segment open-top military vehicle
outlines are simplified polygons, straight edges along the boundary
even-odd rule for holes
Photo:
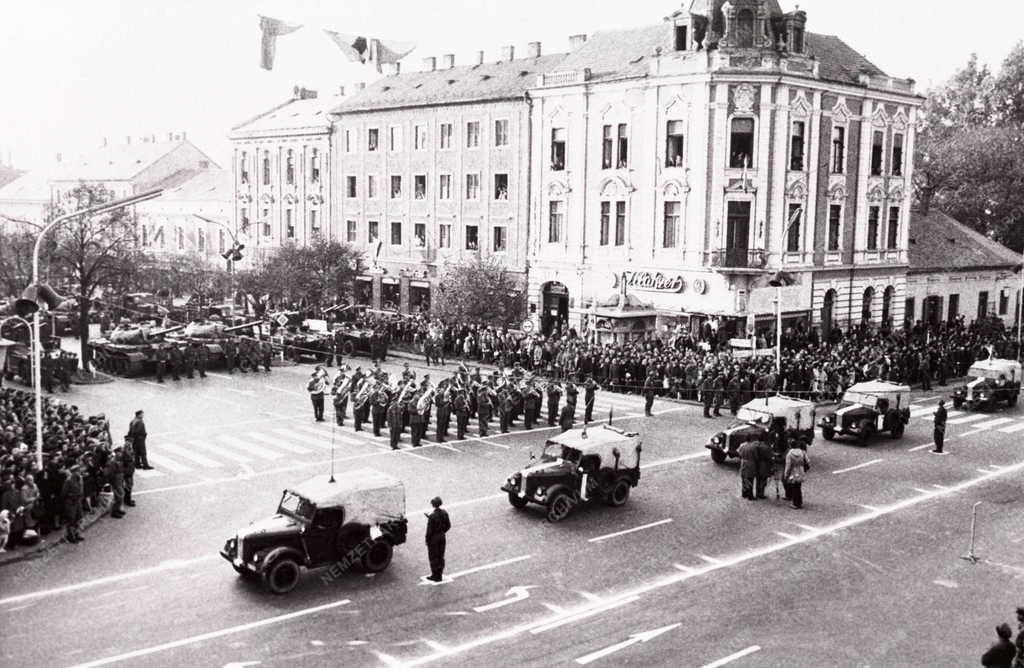
[[[372,469],[358,469],[334,476],[317,476],[284,491],[276,514],[240,530],[227,541],[220,553],[242,577],[261,579],[268,590],[276,594],[284,594],[292,590],[298,582],[302,568],[315,568],[333,564],[345,571],[357,563],[365,572],[374,573],[385,571],[392,561],[394,546],[405,543],[407,531],[404,485],[397,479]]]
[[[910,386],[881,381],[869,381],[855,384],[846,390],[838,407],[832,412],[823,416],[819,423],[825,440],[832,440],[837,435],[851,435],[863,443],[877,433],[886,432],[894,439],[901,437],[909,420]]]
[[[619,507],[627,502],[632,488],[637,486],[640,478],[640,458],[642,443],[638,433],[625,431],[610,425],[598,425],[567,431],[548,440],[539,459],[531,459],[531,463],[508,478],[500,489],[507,493],[512,506],[521,510],[531,502],[546,507],[549,521],[556,522],[564,518],[579,504],[598,499],[613,507]]]
[[[1021,363],[1014,360],[991,358],[975,362],[968,370],[969,381],[954,391],[951,396],[954,407],[959,408],[963,406],[970,410],[977,408],[987,408],[1005,402],[1008,407],[1017,404],[1021,386]]]
[[[738,422],[713,436],[705,446],[710,452],[713,462],[720,463],[738,456],[737,450],[745,442],[758,440],[767,442],[777,454],[783,454],[798,442],[809,445],[813,442],[816,407],[813,402],[779,395],[752,400],[743,405],[737,413]]]
[[[186,325],[178,325],[167,328],[159,328],[155,326],[123,324],[113,330],[104,338],[90,340],[88,344],[97,368],[111,374],[123,376],[136,376],[151,372],[155,369],[157,349],[161,347],[167,348],[175,344],[163,341],[165,336],[184,329]]]

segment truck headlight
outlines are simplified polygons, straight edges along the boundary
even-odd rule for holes
[[[717,435],[712,438],[711,443],[716,445],[721,444],[722,440],[720,436]]]
[[[535,493],[536,496],[540,497],[544,496],[546,489],[545,487],[541,486],[536,488]]]

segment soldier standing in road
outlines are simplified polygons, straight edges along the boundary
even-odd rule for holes
[[[720,409],[722,405],[725,388],[724,376],[721,372],[717,372],[714,377],[712,388],[713,388],[713,397],[714,401],[713,410],[713,414],[716,418],[721,416]]]
[[[228,373],[233,375],[235,368],[237,350],[236,345],[233,339],[228,339],[224,344],[224,352]]]
[[[945,430],[948,415],[945,406],[945,401],[940,399],[936,410],[934,414],[934,418],[933,439],[936,447],[930,451],[935,454],[945,454],[943,451]]]
[[[571,407],[573,415],[573,421],[575,418],[575,414],[578,398],[578,390],[572,380],[567,380],[565,387],[565,393],[566,405]]]
[[[532,430],[538,420],[540,408],[540,395],[539,391],[534,385],[531,378],[526,388],[523,399],[524,407],[524,428],[527,430]]]
[[[316,422],[324,422],[324,394],[326,390],[326,373],[322,367],[318,365],[312,374],[307,386],[307,390],[310,395],[314,411],[314,417]]]
[[[714,388],[714,384],[710,372],[706,372],[699,386],[701,402],[703,406],[703,417],[712,419],[711,410],[713,402]]]
[[[552,381],[548,383],[546,390],[547,400],[548,426],[555,426],[559,416],[559,404],[561,395],[561,391],[557,383]]]
[[[273,354],[273,346],[269,341],[261,340],[259,346],[261,359],[265,372],[270,374]],[[341,367],[340,354],[339,356],[338,366]]]
[[[584,385],[584,395],[585,411],[584,422],[587,423],[593,421],[593,413],[596,394],[597,384],[594,380],[592,375],[588,375]]]
[[[63,517],[66,527],[66,540],[71,543],[78,543],[83,539],[80,533],[80,523],[82,516],[82,502],[84,485],[81,473],[81,467],[78,463],[74,463],[70,467],[67,477],[64,481],[60,493],[63,511]]]
[[[456,394],[453,400],[453,408],[456,418],[456,435],[458,440],[464,440],[468,425],[470,410],[468,393],[464,389],[460,389]]]
[[[196,346],[196,360],[198,371],[200,378],[205,378],[207,377],[206,373],[209,362],[209,352],[205,344],[197,343]]]
[[[196,359],[195,358],[195,344],[189,344],[185,349],[183,355],[183,367],[185,374],[188,379],[194,379],[194,371]]]
[[[412,447],[420,447],[422,435],[425,430],[424,423],[424,416],[420,411],[417,405],[422,395],[426,390],[422,390],[414,395],[408,406],[410,423]]]
[[[509,392],[506,388],[499,392],[498,398],[499,428],[500,433],[508,433],[510,424],[511,416],[513,408],[513,403]]]
[[[164,377],[167,367],[168,353],[163,344],[156,344],[155,356],[157,380],[158,383],[164,383]]]
[[[386,417],[389,435],[391,449],[395,450],[399,449],[399,443],[402,431],[402,407],[396,397],[392,399],[387,409]]]
[[[755,500],[754,489],[754,485],[757,474],[757,442],[753,441],[748,441],[740,445],[737,450],[740,460],[741,494],[742,498],[750,500]]]
[[[449,431],[451,412],[451,393],[448,385],[438,390],[435,399],[437,423],[436,432],[437,442],[444,443]],[[447,384],[448,380],[443,382]]]
[[[728,390],[729,410],[733,417],[737,415],[740,404],[741,386],[740,375],[737,369],[728,382],[727,390]]]
[[[171,344],[169,352],[169,370],[174,381],[180,381],[181,379],[180,375],[183,365],[183,354],[178,346]]]
[[[802,486],[806,473],[811,467],[805,451],[806,445],[801,442],[787,452],[783,477],[786,495],[794,509],[801,509],[803,503]]]
[[[430,501],[434,511],[427,515],[426,538],[431,574],[427,579],[436,582],[441,582],[443,578],[443,572],[445,564],[446,534],[451,528],[450,519],[446,511],[441,508],[443,502],[440,497],[435,497]]]
[[[334,381],[332,388],[333,401],[336,423],[339,426],[343,426],[346,416],[348,400],[348,379],[343,369]]]
[[[559,418],[559,425],[563,433],[573,428],[574,420],[574,415],[573,406],[568,403],[562,407]]]
[[[122,467],[124,478],[124,504],[132,508],[136,505],[132,497],[132,493],[134,485],[135,459],[133,446],[130,438],[126,438],[121,453]]]
[[[651,369],[648,373],[647,377],[644,382],[643,389],[643,393],[645,401],[644,412],[647,417],[652,416],[652,410],[657,390],[658,384],[655,370]]]
[[[113,497],[110,517],[117,519],[123,518],[125,514],[122,509],[122,505],[124,498],[124,471],[122,463],[122,447],[118,446],[114,450],[112,454],[108,459],[104,473],[108,484],[110,485]]]
[[[146,447],[146,440],[147,434],[144,419],[144,412],[141,410],[136,410],[134,419],[130,422],[127,437],[131,439],[135,458],[135,467],[139,469],[148,470],[152,469],[148,462]]]
[[[477,394],[477,414],[479,434],[480,437],[486,437],[488,434],[489,421],[492,415],[492,405],[488,387],[481,385]]]
[[[381,436],[380,430],[384,426],[388,403],[388,394],[382,389],[378,389],[374,396],[371,409],[372,415],[372,426],[373,434],[376,438]]]

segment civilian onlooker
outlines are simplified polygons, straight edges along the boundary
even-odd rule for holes
[[[981,660],[982,665],[989,668],[1013,668],[1014,659],[1016,654],[1016,650],[1011,640],[1012,636],[1012,631],[1008,624],[1003,623],[996,627],[996,631],[998,639],[982,657]]]
[[[803,502],[802,487],[806,474],[810,467],[809,460],[805,451],[806,447],[805,443],[799,443],[788,451],[786,455],[783,476],[784,485],[786,496],[790,501],[793,508],[798,509],[802,508]]]

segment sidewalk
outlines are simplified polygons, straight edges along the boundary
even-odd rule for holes
[[[57,550],[66,543],[64,529],[52,531],[46,536],[42,536],[39,542],[31,546],[22,545],[15,548],[8,546],[7,551],[0,554],[0,568],[21,562],[42,557],[44,561],[48,558],[49,552]],[[91,512],[84,514],[80,526],[83,533],[109,512],[112,501],[110,493],[100,495],[100,505]]]

